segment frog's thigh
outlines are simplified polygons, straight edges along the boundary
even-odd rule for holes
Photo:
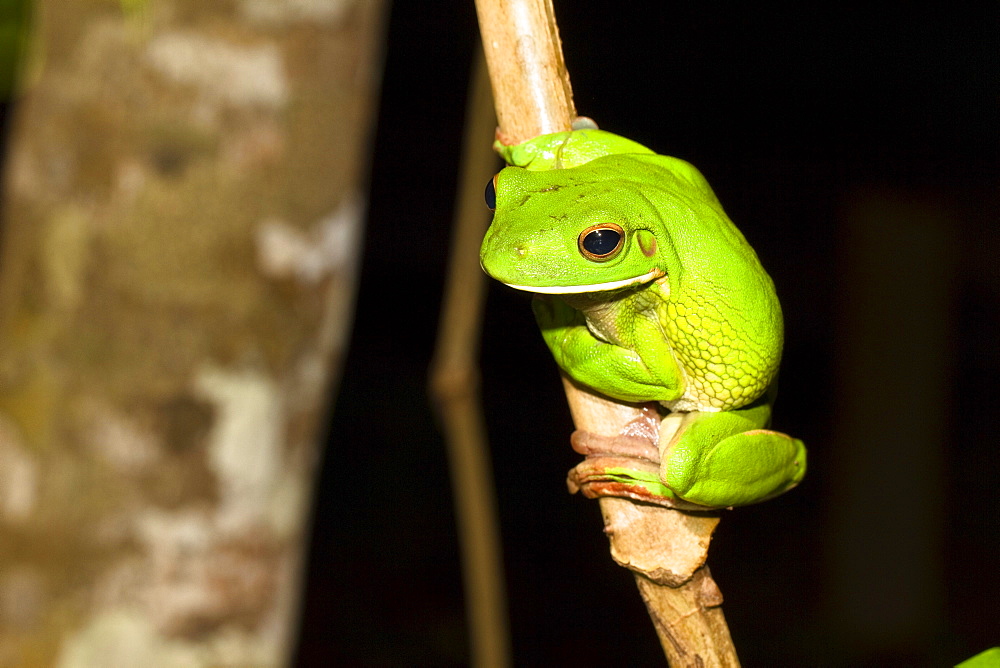
[[[704,505],[722,507],[754,503],[779,494],[796,485],[805,473],[805,450],[802,442],[785,434],[761,428],[740,411],[712,413],[699,413],[686,420],[680,431],[664,449],[661,458],[661,473],[664,483],[684,499]]]

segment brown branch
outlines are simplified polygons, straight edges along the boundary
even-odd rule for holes
[[[739,666],[721,608],[722,596],[704,563],[710,538],[718,521],[718,516],[638,503],[628,499],[605,497],[600,502],[614,560],[632,570],[671,666]],[[575,116],[569,77],[563,61],[558,31],[550,0],[477,0],[476,4],[499,123],[498,133],[506,144],[518,143],[541,134],[569,130]],[[615,437],[626,434],[626,425],[644,416],[641,407],[613,401],[566,380],[565,391],[577,429],[599,435]]]
[[[669,662],[672,667],[735,667],[739,664],[721,608],[722,596],[705,563],[712,534],[718,523],[718,516],[712,513],[690,512],[637,502],[625,498],[603,497],[600,502],[613,559],[619,564],[631,569]],[[610,400],[564,379],[564,385],[576,429],[603,436],[617,436],[625,432],[628,424],[643,414],[639,407]]]
[[[551,0],[477,0],[476,5],[485,56],[490,76],[499,128],[506,144],[516,144],[541,134],[570,130],[575,114],[569,77],[563,61],[561,46]]]

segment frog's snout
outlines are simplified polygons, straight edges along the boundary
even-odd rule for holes
[[[550,271],[550,267],[539,267],[534,259],[538,251],[537,245],[529,239],[522,239],[511,242],[503,243],[502,239],[491,238],[486,240],[480,258],[482,267],[488,275],[504,283],[511,284],[520,284],[529,281],[531,277],[541,272]]]
[[[485,249],[484,255],[492,259],[496,264],[517,263],[533,255],[536,246],[529,240],[520,240],[516,242],[504,244],[502,242],[493,242],[488,244],[488,248]]]

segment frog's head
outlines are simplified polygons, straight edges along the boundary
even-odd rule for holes
[[[487,202],[495,211],[494,220],[485,237],[481,250],[481,265],[490,276],[514,288],[538,293],[559,294],[605,291],[649,283],[666,275],[669,240],[665,238],[657,210],[643,192],[643,182],[599,167],[601,159],[575,168],[544,171],[531,171],[517,167],[504,168],[487,187]]]

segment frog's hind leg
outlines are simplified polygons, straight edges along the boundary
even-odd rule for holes
[[[802,442],[782,433],[763,428],[769,419],[770,407],[764,403],[742,409],[712,413],[696,411],[679,415],[672,414],[664,418],[660,431],[661,477],[664,483],[682,499],[712,507],[725,507],[755,503],[780,494],[795,486],[803,477],[806,467],[806,452]]]

